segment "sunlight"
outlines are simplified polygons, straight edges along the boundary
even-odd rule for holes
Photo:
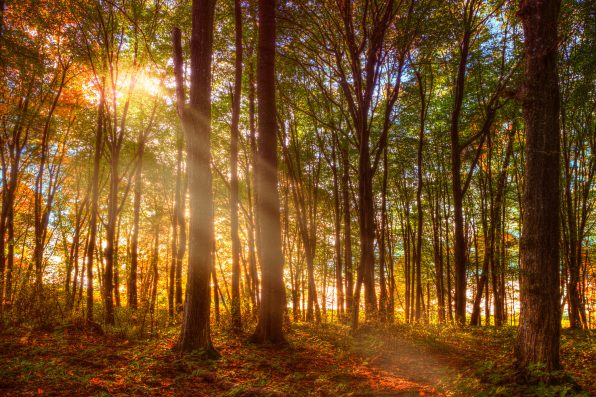
[[[136,87],[145,93],[152,95],[150,96],[155,96],[159,94],[163,85],[161,80],[153,76],[146,71],[141,71],[138,76],[136,83]]]
[[[137,74],[134,88],[134,92],[152,96],[156,96],[163,92],[163,81],[156,77],[146,70],[142,70]],[[87,80],[81,83],[81,89],[83,93],[83,96],[87,102],[95,105],[99,103],[100,93],[100,89],[96,76],[90,74]],[[130,74],[126,73],[121,76],[116,83],[116,99],[120,99],[126,96],[128,92],[130,83]],[[106,95],[110,96],[107,92]]]

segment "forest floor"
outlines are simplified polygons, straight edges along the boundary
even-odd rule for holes
[[[596,348],[590,334],[564,331],[562,338],[562,359],[567,372],[576,381],[549,388],[541,384],[519,385],[512,383],[512,349],[516,329],[470,328],[459,330],[449,327],[395,325],[382,327],[365,327],[352,336],[345,326],[295,324],[287,333],[288,345],[281,348],[255,345],[247,342],[247,335],[235,336],[216,327],[213,333],[214,345],[222,356],[216,360],[190,355],[180,356],[172,350],[180,327],[169,327],[151,338],[128,338],[124,333],[110,332],[105,336],[72,327],[66,327],[50,331],[28,330],[22,327],[0,330],[0,395],[15,396],[45,395],[50,396],[246,396],[443,396],[509,395],[514,396],[560,396],[596,394]]]

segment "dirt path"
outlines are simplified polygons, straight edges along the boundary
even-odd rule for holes
[[[414,346],[405,341],[396,341],[390,348],[372,356],[364,350],[363,346],[357,342],[354,347],[358,354],[366,358],[366,364],[362,365],[364,372],[368,368],[369,385],[377,384],[385,388],[390,388],[399,393],[419,393],[413,395],[443,395],[442,389],[446,380],[457,375],[458,370],[450,364],[447,357],[438,357],[422,348]]]
[[[449,386],[456,377],[462,372],[465,356],[455,356],[451,353],[445,352],[441,353],[406,338],[401,338],[394,335],[382,335],[374,334],[361,335],[351,339],[351,348],[354,354],[363,360],[356,371],[367,378],[371,387],[387,394],[399,396],[418,395],[435,396],[452,395]]]

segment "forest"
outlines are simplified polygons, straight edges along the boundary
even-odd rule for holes
[[[0,0],[0,396],[588,396],[596,393],[596,8],[592,0]]]

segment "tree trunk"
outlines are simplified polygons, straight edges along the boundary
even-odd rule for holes
[[[277,131],[275,85],[276,0],[259,0],[258,5],[259,29],[258,39],[257,70],[258,126],[258,149],[256,169],[257,219],[259,225],[257,229],[259,246],[259,256],[262,272],[262,288],[258,324],[252,338],[255,342],[285,343],[282,327],[285,308],[285,288],[283,282],[283,259],[281,237],[280,208],[278,192],[277,157]]]
[[[185,128],[187,156],[187,167],[190,201],[190,221],[188,266],[186,296],[181,337],[179,347],[184,351],[201,349],[210,354],[214,354],[210,333],[210,277],[212,265],[213,213],[213,200],[211,166],[211,70],[213,43],[213,28],[215,0],[192,0],[191,73],[190,108],[187,115],[189,128]]]
[[[469,25],[467,21],[461,45],[460,59],[456,81],[454,103],[451,118],[450,132],[451,142],[451,168],[453,203],[454,213],[454,251],[455,273],[455,316],[456,322],[460,325],[464,325],[466,318],[466,267],[465,240],[463,220],[463,189],[461,179],[461,149],[459,141],[459,121],[463,102],[465,78],[470,38],[471,34]]]
[[[186,202],[187,180],[183,183],[183,174],[182,170],[183,162],[184,136],[188,127],[188,117],[185,109],[186,103],[183,70],[183,59],[181,37],[181,30],[175,27],[172,31],[174,70],[176,85],[176,101],[178,114],[181,121],[181,125],[182,133],[177,135],[177,163],[174,211],[172,223],[173,232],[172,241],[172,260],[170,274],[172,310],[172,316],[174,308],[179,313],[182,309],[182,263],[186,249],[186,226],[184,210]]]
[[[152,283],[151,287],[150,312],[151,318],[153,324],[154,315],[156,307],[157,299],[157,294],[159,275],[158,267],[159,263],[159,233],[160,229],[157,221],[154,227],[154,244],[152,257],[151,261]]]
[[[353,309],[353,290],[354,292],[353,277],[352,248],[351,233],[351,209],[349,193],[349,152],[347,148],[342,150],[342,193],[343,207],[344,229],[344,259],[346,286],[345,296],[346,304],[346,313],[350,316]]]
[[[178,237],[178,249],[176,261],[175,278],[175,307],[177,312],[183,311],[183,300],[182,277],[182,268],[188,242],[187,235],[187,224],[185,215],[186,201],[186,193],[188,189],[188,179],[187,174],[182,173],[181,178],[183,181],[178,204],[178,216],[177,214],[179,236]]]
[[[240,106],[242,83],[242,12],[240,0],[234,0],[235,28],[235,72],[234,91],[232,97],[232,118],[230,152],[231,173],[230,190],[230,207],[232,254],[232,287],[231,308],[232,326],[234,330],[240,331],[242,327],[240,305],[240,279],[241,275],[240,258],[240,241],[238,231],[238,203],[239,199],[238,186],[238,147]]]
[[[526,130],[525,165],[525,182],[523,200],[522,237],[520,249],[521,262],[520,277],[520,321],[516,346],[517,367],[524,373],[531,364],[542,364],[547,372],[560,368],[559,356],[561,309],[559,303],[559,230],[560,202],[559,189],[560,167],[559,106],[559,90],[557,70],[557,27],[560,1],[523,0],[518,13],[522,21],[524,32],[525,61],[523,95],[523,112]]]
[[[424,133],[426,121],[426,91],[419,72],[416,75],[419,88],[419,93],[421,102],[418,146],[417,157],[417,188],[416,195],[417,217],[417,236],[415,257],[416,275],[417,279],[416,286],[416,321],[420,321],[421,311],[422,289],[421,274],[422,254],[423,215],[422,204],[423,177],[423,173],[422,169],[423,165]]]
[[[120,151],[115,141],[110,146],[110,184],[108,200],[108,212],[106,228],[105,268],[104,277],[104,319],[107,324],[114,324],[115,320],[114,315],[113,288],[113,271],[115,259],[115,245],[118,208],[119,174],[119,161]]]
[[[102,154],[104,121],[104,99],[103,88],[100,94],[100,99],[98,107],[98,116],[96,134],[93,174],[91,182],[91,211],[89,225],[89,240],[86,253],[87,259],[86,263],[87,273],[87,287],[86,304],[87,308],[86,317],[87,321],[93,322],[93,264],[97,235],[98,206],[99,204],[99,175],[101,158]]]
[[[179,195],[180,175],[177,171],[176,180],[176,187],[174,195],[174,203],[172,211],[171,224],[171,239],[170,243],[171,249],[171,257],[170,266],[168,272],[168,314],[170,318],[174,318],[175,301],[174,303],[175,283],[175,279],[178,245],[178,230],[177,207],[177,200],[179,200]],[[180,165],[178,163],[177,169]]]
[[[334,131],[334,140],[332,144],[332,163],[333,185],[334,219],[334,236],[335,240],[334,244],[335,252],[335,287],[337,292],[336,295],[336,305],[338,320],[343,320],[345,315],[344,308],[344,298],[343,275],[342,262],[341,239],[341,214],[339,184],[338,167],[336,150],[337,136]]]
[[[247,186],[249,187],[248,196],[249,215],[248,224],[248,242],[249,278],[253,294],[251,298],[253,306],[253,315],[258,317],[258,310],[260,306],[260,293],[259,280],[257,268],[256,232],[256,171],[257,155],[255,111],[255,94],[254,65],[251,58],[248,73],[248,95],[250,142],[250,147],[252,170],[251,175],[247,175]],[[254,195],[250,188],[251,185],[254,187]]]
[[[145,147],[145,140],[143,135],[139,136],[138,149],[138,158],[135,173],[135,185],[133,209],[133,226],[131,246],[131,260],[127,292],[128,296],[128,307],[134,309],[138,307],[137,288],[138,249],[139,234],[140,212],[142,189],[142,173],[143,159]]]
[[[388,176],[388,152],[386,144],[383,153],[383,172],[381,196],[381,217],[379,239],[379,282],[380,286],[379,307],[379,313],[381,321],[386,321],[388,317],[387,286],[386,276],[387,260],[387,254],[386,250],[387,244],[387,198]]]

